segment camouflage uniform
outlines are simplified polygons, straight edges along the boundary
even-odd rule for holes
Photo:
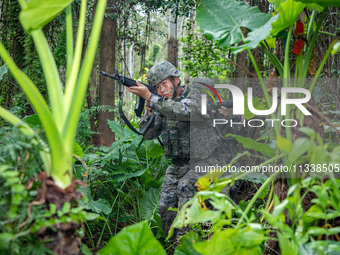
[[[164,231],[167,233],[176,215],[175,211],[168,211],[169,207],[180,209],[185,203],[193,197],[196,191],[195,184],[199,177],[207,173],[197,172],[190,168],[190,163],[194,162],[198,165],[203,164],[215,165],[219,162],[211,156],[219,145],[219,139],[216,133],[211,131],[208,123],[211,116],[201,114],[201,91],[198,89],[199,85],[199,81],[208,82],[213,82],[209,79],[205,78],[199,78],[194,80],[189,89],[188,86],[182,86],[181,94],[174,100],[168,99],[152,94],[149,105],[153,108],[155,119],[143,137],[148,140],[155,139],[160,135],[164,144],[165,157],[172,159],[172,163],[166,171],[161,190],[159,208]],[[148,75],[148,83],[156,85],[163,80],[169,77],[168,75],[178,77],[181,73],[173,66],[167,62],[162,62],[151,69]],[[140,123],[141,130],[149,120],[149,116],[145,114]],[[193,130],[190,130],[190,123],[200,124],[194,125],[196,129],[194,133],[198,137],[189,137]],[[176,88],[174,93],[176,95]]]

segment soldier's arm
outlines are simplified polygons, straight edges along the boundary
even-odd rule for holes
[[[195,92],[180,101],[176,101],[160,97],[160,96],[152,94],[150,100],[150,102],[156,110],[160,112],[163,115],[179,121],[191,121],[202,120],[202,118],[209,118],[208,115],[201,115],[201,95]]]

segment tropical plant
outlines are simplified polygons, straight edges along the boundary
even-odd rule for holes
[[[56,184],[63,189],[70,185],[73,177],[72,164],[72,157],[74,141],[80,112],[85,94],[100,34],[100,29],[105,11],[106,1],[99,1],[97,8],[88,48],[81,66],[82,51],[84,36],[84,32],[86,8],[86,1],[82,0],[77,39],[74,52],[73,49],[73,32],[71,4],[72,0],[55,1],[51,0],[47,1],[34,0],[29,2],[23,0],[19,1],[22,10],[20,14],[20,20],[26,31],[31,34],[38,52],[45,76],[51,109],[29,77],[18,68],[1,42],[0,47],[0,55],[17,81],[20,86],[27,96],[36,112],[45,131],[49,148],[41,152],[48,175],[52,176]],[[54,59],[46,39],[42,31],[43,26],[49,22],[60,12],[66,8],[67,48],[67,72],[65,88],[65,92],[63,94],[63,88]],[[5,119],[14,125],[17,125],[25,134],[33,137],[38,143],[41,139],[36,137],[34,131],[24,122],[4,108],[0,108],[0,115]]]
[[[75,190],[78,184],[83,184],[77,180],[73,181],[73,154],[75,143],[75,139],[79,117],[86,91],[97,47],[106,6],[106,0],[98,1],[92,29],[87,49],[81,65],[84,41],[84,33],[86,17],[86,0],[81,1],[80,15],[78,25],[78,32],[74,51],[73,47],[73,28],[71,0],[56,1],[52,0],[45,1],[37,0],[28,1],[20,0],[19,3],[21,7],[20,21],[26,32],[32,36],[43,69],[48,91],[49,103],[45,101],[40,91],[30,78],[17,66],[2,43],[0,43],[0,55],[10,71],[29,100],[40,121],[48,146],[26,122],[0,106],[0,116],[18,128],[31,139],[33,145],[38,145],[40,149],[40,155],[43,161],[45,171],[38,174],[36,178],[41,182],[41,186],[38,190],[36,200],[28,205],[28,215],[26,219],[21,225],[26,227],[34,220],[34,224],[24,234],[39,232],[39,239],[42,241],[53,240],[45,244],[51,251],[61,254],[73,254],[79,250],[81,222],[95,218],[85,212],[82,206],[73,208],[73,202],[81,196],[80,192]],[[57,14],[66,9],[66,50],[67,62],[65,87],[63,87],[54,58],[42,29],[45,25],[55,18]],[[30,212],[33,204],[42,209],[40,217],[34,218]],[[12,240],[13,245],[18,237],[17,235],[7,236],[7,241]],[[13,183],[7,181],[7,185],[13,185]]]

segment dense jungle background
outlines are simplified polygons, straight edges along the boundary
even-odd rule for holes
[[[340,84],[339,1],[321,0],[255,0],[247,1],[225,0],[176,0],[172,1],[136,0],[60,0],[32,1],[0,0],[0,127],[0,254],[275,254],[340,254],[340,182],[337,176],[340,171]],[[129,129],[120,117],[118,109],[119,100],[131,124],[137,128],[140,118],[133,113],[137,98],[125,90],[120,91],[118,82],[100,75],[100,70],[112,74],[116,68],[120,74],[145,83],[147,70],[156,63],[166,59],[182,71],[182,83],[189,84],[194,77],[209,77],[217,84],[235,84],[247,94],[247,87],[254,87],[254,105],[260,109],[269,109],[272,101],[272,88],[278,86],[307,88],[313,96],[306,106],[313,116],[304,118],[299,110],[292,108],[286,117],[272,115],[272,119],[295,119],[298,123],[297,128],[267,127],[248,129],[234,138],[239,142],[237,157],[230,164],[249,165],[296,165],[299,169],[314,168],[312,172],[304,171],[299,175],[276,173],[272,175],[248,174],[226,178],[205,178],[198,183],[198,192],[192,200],[179,211],[173,227],[187,227],[188,231],[176,244],[168,242],[162,227],[158,210],[160,189],[166,169],[171,162],[165,158],[161,144],[156,140],[147,141]],[[239,179],[239,190],[234,200],[218,192]],[[249,120],[256,117],[248,112],[245,118]]]

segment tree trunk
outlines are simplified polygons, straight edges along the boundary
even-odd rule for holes
[[[168,42],[168,58],[167,60],[175,66],[177,67],[178,65],[178,48],[177,29],[177,16],[175,13],[171,13],[169,10],[169,23]]]
[[[0,31],[0,38],[5,47],[9,52],[14,61],[18,66],[22,70],[25,66],[25,58],[23,57],[25,54],[25,48],[23,44],[27,36],[24,31],[20,23],[19,18],[19,14],[21,9],[18,1],[9,0],[11,1],[3,1],[1,5],[0,15],[0,19],[2,23],[2,31]],[[0,103],[0,105],[9,110],[12,106],[12,99],[15,94],[21,93],[17,86],[12,85],[16,83],[13,78],[12,74],[8,71],[6,75],[2,81],[0,85],[0,95],[3,99]],[[33,114],[32,108],[28,108],[29,113]],[[0,66],[2,66],[4,62],[0,59]],[[9,37],[13,40],[8,40]],[[9,79],[5,78],[9,77]]]
[[[109,73],[113,73],[115,66],[115,50],[116,34],[117,22],[109,17],[105,17],[103,23],[100,41],[100,69]],[[100,145],[110,147],[115,139],[114,134],[111,130],[107,123],[108,120],[114,120],[114,113],[107,111],[100,111],[99,114],[98,125],[100,141]],[[113,80],[103,76],[100,76],[99,93],[99,104],[102,105],[115,106],[115,86]],[[107,4],[107,11],[115,5],[115,0],[109,0]]]
[[[87,106],[90,110],[92,106],[96,105],[97,93],[98,89],[97,78],[98,71],[97,73],[97,61],[95,60],[91,73],[91,75],[89,85],[87,91]],[[90,117],[90,123],[91,131],[94,132],[91,136],[91,144],[97,147],[101,146],[100,145],[100,141],[98,133],[98,127],[96,124],[97,118],[98,120],[98,116],[96,113],[92,113]]]
[[[189,21],[187,21],[187,26],[188,24],[190,25],[190,29],[188,30],[186,30],[186,34],[182,36],[183,38],[188,36],[189,35],[193,35],[195,30],[195,21],[196,15],[195,8],[192,8],[189,15]],[[187,73],[185,73],[184,76],[184,84],[190,84],[190,75]],[[191,49],[191,43],[188,43],[187,46],[190,51]]]

